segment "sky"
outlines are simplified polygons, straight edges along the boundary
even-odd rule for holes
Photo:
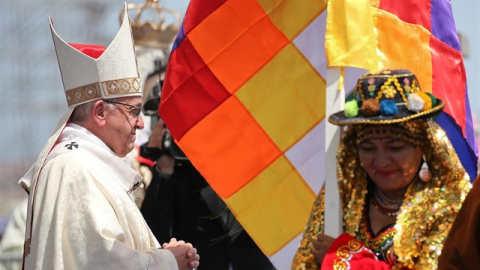
[[[480,116],[480,93],[479,89],[480,83],[480,71],[479,67],[480,55],[480,15],[480,6],[479,1],[474,0],[462,1],[457,0],[452,2],[454,17],[457,29],[462,35],[466,37],[467,43],[462,44],[462,48],[468,53],[465,59],[465,66],[467,74],[468,93],[472,110],[478,116]]]

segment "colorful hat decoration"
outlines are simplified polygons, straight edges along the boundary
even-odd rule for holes
[[[374,73],[368,73],[359,78],[355,89],[351,95],[347,98],[345,105],[345,110],[332,114],[329,118],[329,122],[336,125],[371,124],[386,124],[402,122],[417,118],[425,117],[429,117],[440,112],[444,106],[444,102],[431,94],[422,90],[415,75],[410,70],[384,70]]]
[[[53,23],[50,17],[50,26],[54,43],[67,101],[69,108],[73,108],[81,104],[100,99],[108,99],[129,96],[143,96],[138,72],[130,23],[128,16],[126,4],[123,9],[125,9],[123,22],[116,36],[108,47],[102,53],[103,47],[96,45],[70,44],[61,39],[53,28]]]

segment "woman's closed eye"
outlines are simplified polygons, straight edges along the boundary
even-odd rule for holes
[[[375,150],[375,147],[372,145],[366,144],[362,144],[364,145],[360,145],[358,146],[359,150],[366,152],[370,152]]]
[[[392,151],[400,151],[404,149],[404,147],[402,146],[393,146],[388,148]]]
[[[387,146],[389,150],[393,151],[394,152],[398,152],[404,150],[408,147],[408,145],[404,143],[392,143]]]

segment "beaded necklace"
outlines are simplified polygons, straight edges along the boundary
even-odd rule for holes
[[[372,197],[372,204],[374,207],[376,209],[381,213],[388,216],[392,217],[393,216],[397,216],[399,210],[402,204],[402,201],[398,202],[390,199],[385,196],[378,188],[375,188],[374,194]]]

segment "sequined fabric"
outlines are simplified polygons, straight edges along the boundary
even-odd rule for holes
[[[310,216],[306,223],[306,227],[299,247],[297,251],[293,260],[292,269],[299,270],[308,270],[312,269],[318,270],[320,266],[315,259],[312,253],[312,246],[311,239],[316,237],[317,234],[324,231],[324,189],[322,189],[314,202],[311,212]]]
[[[388,254],[393,244],[393,237],[396,231],[394,226],[387,228],[380,232],[377,236],[372,235],[370,227],[368,222],[367,211],[363,211],[363,216],[360,224],[359,229],[355,237],[361,241],[368,248],[380,259],[388,263]]]
[[[461,165],[459,159],[445,133],[439,126],[430,119],[422,119],[406,125],[414,125],[416,129],[425,131],[425,137],[427,141],[422,148],[433,177],[430,181],[426,183],[415,179],[408,188],[395,225],[396,232],[393,238],[393,247],[397,262],[393,269],[436,269],[439,256],[445,239],[456,215],[471,186],[469,177]],[[337,170],[338,182],[342,204],[345,233],[355,237],[359,231],[367,193],[367,180],[365,171],[361,168],[356,146],[358,131],[362,126],[349,127],[341,141],[337,157]],[[314,204],[301,243],[293,261],[292,269],[319,269],[319,265],[312,254],[312,246],[311,239],[319,233],[323,233],[324,225],[324,193],[322,189]]]

